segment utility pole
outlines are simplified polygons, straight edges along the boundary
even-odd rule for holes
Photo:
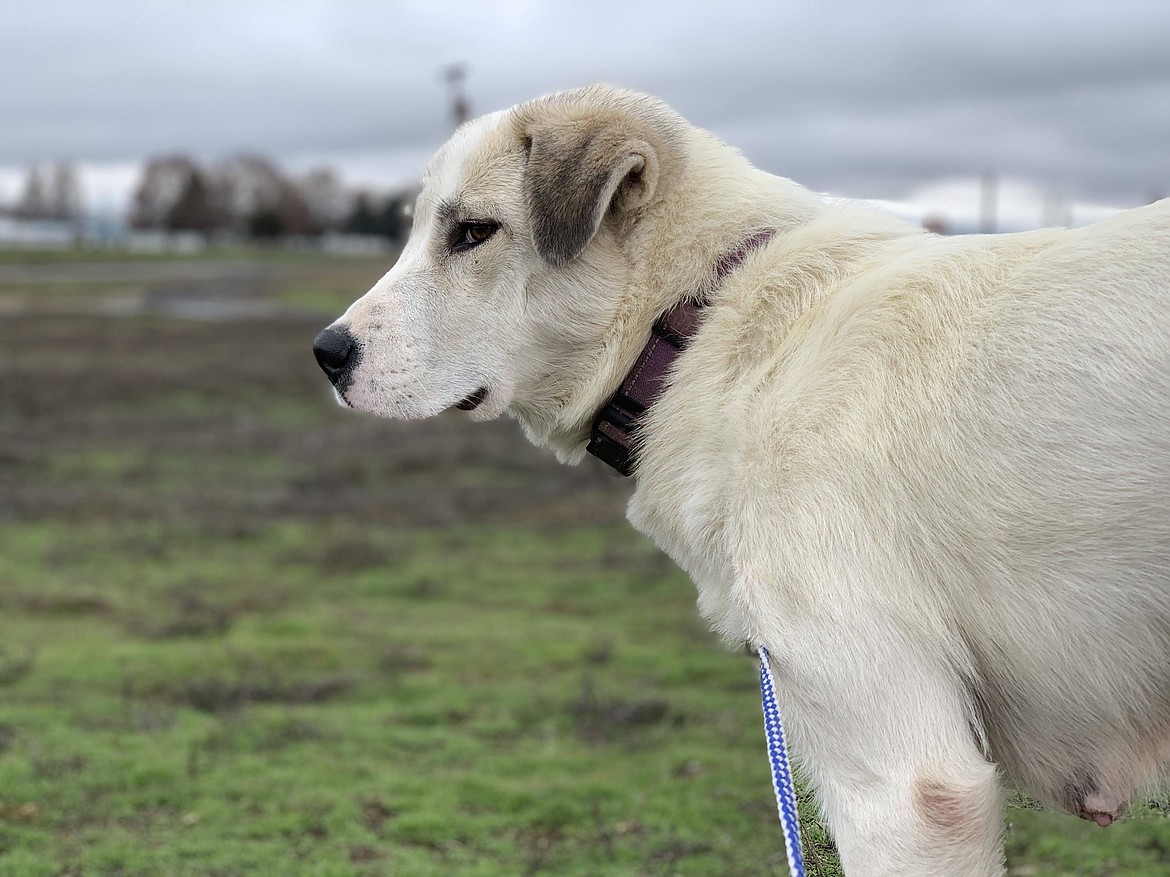
[[[991,170],[985,170],[981,177],[980,202],[980,232],[988,234],[997,232],[998,181],[995,172]]]
[[[1043,227],[1050,228],[1060,227],[1068,224],[1064,220],[1065,213],[1063,197],[1058,192],[1050,191],[1045,197],[1042,212],[1041,222]]]
[[[442,75],[447,85],[450,110],[454,129],[458,127],[470,118],[470,106],[464,90],[464,85],[467,73],[465,65],[458,63],[451,63],[442,68]]]

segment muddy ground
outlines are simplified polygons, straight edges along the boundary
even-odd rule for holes
[[[130,517],[179,515],[243,523],[276,517],[316,518],[354,515],[371,522],[422,525],[450,521],[593,522],[621,517],[629,485],[592,460],[579,467],[559,466],[550,454],[533,449],[510,420],[477,425],[458,411],[427,421],[403,423],[373,419],[337,407],[311,353],[312,338],[345,305],[347,285],[356,298],[379,274],[383,263],[273,264],[246,262],[0,265],[0,299],[9,310],[0,319],[0,513],[28,518],[103,515]],[[194,470],[205,460],[208,472],[160,492],[150,489],[155,471],[178,455]],[[116,472],[55,465],[59,457],[75,459],[104,450],[122,461]],[[225,472],[224,462],[241,455],[269,459],[263,473]],[[324,285],[318,301],[298,302],[296,290]]]

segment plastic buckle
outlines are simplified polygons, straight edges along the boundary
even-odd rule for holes
[[[623,411],[611,403],[605,406],[593,423],[590,440],[586,448],[588,452],[627,477],[632,476],[633,466],[633,454],[632,449],[601,430],[601,424],[607,422],[628,435],[628,431],[633,424],[633,419]]]

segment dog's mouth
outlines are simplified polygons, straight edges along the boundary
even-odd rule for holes
[[[485,399],[488,392],[486,388],[481,387],[473,393],[456,403],[456,407],[465,411],[471,411],[477,408]]]

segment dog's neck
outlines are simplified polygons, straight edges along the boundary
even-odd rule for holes
[[[647,342],[656,321],[671,308],[710,289],[719,259],[761,228],[773,229],[776,239],[814,219],[826,207],[823,199],[791,182],[756,170],[741,155],[704,132],[696,131],[684,185],[671,188],[627,227],[614,230],[626,274],[610,322],[597,342],[557,368],[563,388],[546,393],[544,402],[516,402],[511,409],[534,444],[551,447],[562,462],[577,463],[584,455],[594,419],[625,378]]]
[[[775,229],[765,228],[752,233],[731,250],[723,254],[716,263],[707,289],[698,290],[690,300],[684,300],[670,309],[655,322],[649,339],[619,387],[594,420],[586,450],[627,477],[633,474],[636,461],[636,433],[643,415],[657,400],[663,391],[675,361],[687,347],[701,325],[704,308],[723,281],[752,253],[768,244],[775,235]]]

